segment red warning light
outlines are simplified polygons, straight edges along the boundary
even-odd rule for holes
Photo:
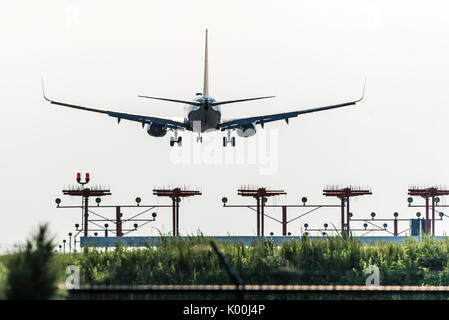
[[[77,181],[79,181],[81,180],[81,174],[79,173],[77,173],[77,179],[76,177]]]
[[[87,183],[90,179],[90,174],[88,173],[86,173],[85,178],[85,179]]]

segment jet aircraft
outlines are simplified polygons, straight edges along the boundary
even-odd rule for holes
[[[263,128],[266,123],[283,120],[288,124],[290,119],[299,115],[338,108],[356,104],[364,98],[365,85],[360,99],[343,103],[289,112],[255,116],[228,120],[223,120],[221,107],[222,105],[271,98],[275,96],[269,96],[232,100],[217,101],[209,95],[208,52],[208,32],[206,28],[204,67],[203,92],[197,93],[193,101],[156,97],[144,95],[139,95],[139,97],[176,103],[185,104],[185,116],[183,122],[176,119],[165,118],[147,115],[135,114],[99,109],[93,108],[50,99],[46,97],[42,80],[43,97],[52,104],[67,107],[104,114],[117,119],[119,124],[122,119],[132,121],[139,122],[143,128],[146,126],[146,130],[149,135],[153,137],[162,137],[166,135],[169,130],[173,131],[173,135],[170,139],[170,146],[178,145],[182,146],[182,137],[178,135],[178,131],[189,131],[198,133],[197,142],[202,142],[202,133],[220,130],[227,133],[223,138],[223,146],[231,145],[235,147],[236,141],[235,136],[231,136],[231,132],[235,130],[239,137],[250,137],[256,134],[256,126],[259,125]]]

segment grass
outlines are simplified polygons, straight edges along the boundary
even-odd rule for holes
[[[334,237],[311,240],[307,239],[284,241],[280,247],[268,240],[259,241],[248,246],[242,243],[222,243],[218,245],[219,249],[247,284],[319,284],[364,285],[367,276],[364,272],[369,265],[375,265],[380,269],[380,285],[449,285],[449,238],[444,237],[441,241],[431,237],[425,237],[418,241],[408,237],[402,244],[381,242],[364,244],[354,238]],[[210,245],[207,238],[200,236],[183,239],[163,236],[156,246],[137,249],[132,249],[120,246],[106,252],[97,248],[90,248],[75,254],[56,254],[52,260],[52,265],[61,283],[65,278],[65,269],[70,263],[79,266],[81,273],[81,285],[125,285],[160,284],[230,284],[231,282],[222,264]],[[0,257],[0,289],[7,282],[8,262],[12,255]]]
[[[286,241],[279,247],[269,240],[260,241],[247,246],[242,243],[222,243],[217,246],[228,261],[239,273],[246,283],[257,284],[339,284],[364,285],[366,277],[364,270],[370,265],[376,265],[380,270],[382,285],[449,285],[449,239],[445,238],[439,241],[431,237],[423,238],[419,241],[407,239],[401,244],[379,242],[366,245],[357,240],[350,238],[329,237],[317,240],[302,239]],[[69,255],[57,255],[61,265],[74,264],[81,268],[81,284],[102,285],[181,284],[227,284],[231,283],[224,268],[210,246],[207,237],[191,237],[187,239],[162,237],[157,246],[131,250],[121,246],[107,252],[94,248],[86,249],[82,253]]]

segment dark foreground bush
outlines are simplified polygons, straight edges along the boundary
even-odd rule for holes
[[[53,261],[53,254],[54,247],[53,240],[49,238],[47,225],[42,225],[35,236],[28,240],[25,247],[18,252],[13,254],[6,263],[8,270],[8,274],[6,282],[6,299],[49,299],[54,298],[57,292],[57,284],[58,274]]]

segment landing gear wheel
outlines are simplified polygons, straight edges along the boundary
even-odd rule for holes
[[[223,147],[226,147],[227,145],[227,138],[225,137],[223,137]]]
[[[177,146],[182,146],[182,137],[170,137],[170,145],[172,148],[175,144],[175,143],[179,145]]]
[[[233,136],[231,140],[231,144],[234,148],[236,143],[236,138],[234,137]]]

